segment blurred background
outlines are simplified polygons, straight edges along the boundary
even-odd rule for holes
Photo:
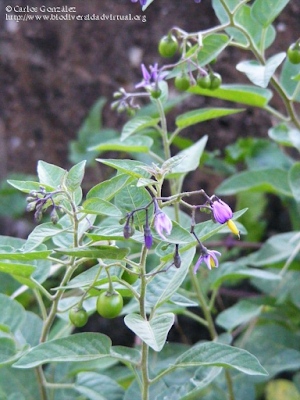
[[[102,111],[102,127],[120,132],[128,117],[124,114],[118,114],[110,109],[113,92],[122,86],[129,91],[133,90],[135,84],[141,80],[140,64],[166,63],[158,54],[157,47],[158,41],[174,24],[190,32],[211,27],[218,23],[209,0],[202,0],[201,4],[195,4],[193,0],[155,0],[145,12],[146,21],[96,21],[16,21],[7,19],[6,6],[35,7],[76,7],[76,14],[88,15],[142,15],[140,4],[124,0],[90,0],[86,2],[75,0],[33,0],[27,1],[5,0],[0,3],[0,27],[0,161],[0,234],[26,237],[33,227],[32,216],[24,215],[25,197],[4,183],[8,177],[22,178],[26,175],[35,175],[37,161],[41,159],[68,169],[77,160],[74,150],[80,129],[91,108],[100,97],[105,98],[106,102]],[[210,135],[206,151],[211,152],[219,151],[220,156],[226,154],[226,147],[231,145],[239,138],[267,138],[267,131],[274,122],[265,111],[248,107],[245,112],[196,125],[184,133],[185,138],[195,140],[206,134]],[[292,0],[275,23],[277,38],[268,55],[283,51],[300,36],[300,4],[298,0]],[[213,67],[222,75],[224,83],[240,82],[249,83],[245,77],[234,68],[238,61],[249,58],[248,54],[234,48],[227,48]],[[188,181],[188,188],[202,187],[212,193],[214,189],[230,171],[212,171],[208,163]],[[226,102],[198,96],[192,96],[187,98],[168,115],[171,128],[175,117],[180,112],[213,104],[226,106]],[[88,168],[84,185],[87,190],[109,174],[102,166],[95,164]],[[272,200],[277,226],[282,224],[281,231],[289,230],[290,226],[284,226],[285,210],[274,196]],[[272,104],[280,108],[282,103],[275,97]],[[170,81],[170,92],[173,97],[177,94]],[[110,154],[109,157],[128,157],[124,155]],[[7,15],[22,15],[12,12]]]

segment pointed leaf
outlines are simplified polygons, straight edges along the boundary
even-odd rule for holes
[[[32,191],[39,191],[41,186],[45,188],[47,192],[48,191],[52,191],[54,189],[50,186],[42,184],[44,185],[39,184],[41,183],[29,181],[11,180],[6,181],[12,186],[17,189],[25,193],[29,193]]]
[[[257,61],[244,61],[239,63],[236,67],[238,71],[245,73],[251,82],[260,87],[265,88],[267,87],[271,78],[274,74],[277,68],[282,62],[286,56],[286,52],[281,53],[277,54],[268,59],[265,65],[261,65],[261,63]]]
[[[130,329],[147,344],[155,351],[159,352],[163,347],[166,341],[168,333],[172,326],[174,322],[174,314],[170,313],[166,313],[155,317],[149,321],[143,319],[140,315],[136,314],[128,314],[124,319],[126,326]]]
[[[0,261],[0,272],[2,272],[10,274],[10,275],[22,277],[29,278],[36,269],[36,267],[31,265],[25,264],[19,264],[15,263],[3,262]]]
[[[175,366],[180,367],[216,366],[218,366],[235,369],[249,375],[269,375],[260,364],[256,357],[255,357],[247,351],[235,347],[213,342],[208,342],[197,344],[180,356],[175,362]]]
[[[185,174],[191,171],[193,171],[199,167],[200,160],[202,155],[208,139],[208,135],[206,135],[203,137],[193,145],[186,149],[178,153],[178,156],[182,156],[182,160],[180,164],[172,168],[172,172],[166,176],[169,178],[176,176],[178,174]]]
[[[47,185],[55,189],[61,184],[64,176],[67,172],[67,171],[59,167],[52,164],[50,164],[44,161],[40,161],[38,162],[37,171],[40,183],[43,184]]]
[[[0,325],[9,327],[10,331],[14,332],[18,330],[22,325],[25,320],[26,316],[25,311],[21,304],[7,296],[3,294],[0,294]]]
[[[83,395],[87,398],[91,400],[119,400],[123,398],[124,394],[124,389],[115,381],[109,377],[95,372],[82,372],[77,375],[77,380],[74,389]]]
[[[72,167],[68,173],[67,172],[66,183],[67,187],[72,191],[74,191],[81,186],[85,171],[86,161],[83,161]]]
[[[112,246],[92,246],[90,247],[84,247],[68,249],[55,249],[55,253],[62,254],[77,257],[98,258],[110,259],[115,260],[120,260],[124,258],[128,254],[129,250],[125,248],[119,248]]]
[[[216,108],[204,108],[202,109],[194,110],[178,116],[176,119],[176,125],[180,128],[184,128],[201,122],[236,113],[244,111],[244,109],[238,109]]]
[[[122,212],[114,205],[107,201],[97,198],[90,198],[84,202],[82,212],[89,214],[105,215],[108,216],[115,217],[119,218],[122,217]]]
[[[88,199],[97,197],[102,199],[103,200],[109,201],[130,182],[133,178],[131,178],[126,174],[119,174],[111,179],[100,183],[92,188],[87,194],[86,198]]]
[[[148,153],[153,143],[153,139],[149,137],[145,136],[138,136],[134,138],[129,138],[123,141],[119,139],[115,139],[100,143],[100,144],[89,148],[89,150],[94,151],[112,151],[131,152],[135,152]]]
[[[145,116],[143,117],[137,117],[130,120],[124,125],[121,135],[121,140],[123,141],[132,135],[147,128],[156,126],[159,122],[161,118],[153,118]]]
[[[262,310],[263,306],[256,304],[251,303],[251,302],[246,300],[242,300],[231,307],[222,312],[217,316],[216,323],[223,328],[227,330],[231,330],[237,327],[242,324],[246,323],[255,317],[259,316]]]
[[[266,192],[282,194],[286,196],[292,197],[292,193],[288,183],[288,175],[287,171],[280,169],[274,169],[265,169],[246,171],[237,174],[223,181],[221,185],[217,188],[216,193],[224,195],[230,195],[238,193],[247,190],[264,191]]]
[[[251,14],[262,26],[266,27],[271,24],[274,20],[281,12],[289,2],[291,0],[256,0],[251,8]]]
[[[130,160],[123,160],[103,159],[96,159],[96,161],[109,166],[129,175],[130,175],[136,178],[142,178],[146,177],[146,178],[150,177],[150,174],[143,169],[144,167],[148,167],[148,165],[138,161]]]
[[[62,228],[59,224],[55,225],[51,223],[44,223],[42,224],[37,226],[30,234],[23,248],[24,252],[29,252],[33,250],[41,244],[54,236],[59,234],[72,227],[70,225],[70,227],[66,229],[62,229]]]
[[[67,362],[88,361],[98,359],[109,356],[111,345],[111,340],[105,335],[98,333],[79,333],[63,338],[52,340],[41,344],[33,348],[13,365],[17,368],[32,368],[50,362]]]
[[[231,101],[258,107],[265,107],[269,101],[272,97],[272,93],[270,90],[252,86],[248,85],[239,85],[232,84],[228,85],[223,85],[218,89],[212,91],[208,89],[203,89],[198,86],[190,87],[189,92],[196,94],[208,96]]]

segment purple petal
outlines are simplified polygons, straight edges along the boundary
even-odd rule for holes
[[[203,262],[204,258],[203,256],[200,256],[197,261],[197,262],[194,267],[193,272],[195,275],[201,263]]]
[[[151,78],[151,75],[148,71],[144,64],[141,64],[142,74],[145,81],[149,82]]]
[[[212,205],[213,215],[215,219],[218,223],[223,224],[232,218],[233,214],[231,208],[226,203],[221,200],[215,200]]]

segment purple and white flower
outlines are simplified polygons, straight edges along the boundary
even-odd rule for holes
[[[154,224],[155,229],[158,234],[163,240],[167,240],[166,236],[165,238],[163,231],[164,232],[168,235],[170,235],[172,230],[172,222],[168,216],[162,211],[158,208],[155,213],[155,217]]]
[[[220,256],[221,254],[220,252],[213,250],[209,250],[205,249],[200,256],[193,270],[193,271],[195,275],[202,262],[205,262],[209,270],[211,270],[211,268],[218,268],[219,264],[219,262],[217,256]]]
[[[141,68],[143,77],[143,80],[139,83],[135,85],[136,88],[140,88],[143,87],[147,88],[155,86],[168,75],[168,72],[160,72],[158,69],[158,64],[156,63],[152,66],[151,64],[149,67],[149,71],[144,64],[141,64]]]
[[[218,223],[223,224],[225,223],[232,218],[233,214],[232,210],[228,204],[219,199],[218,199],[213,202],[212,207],[213,214],[214,218]]]

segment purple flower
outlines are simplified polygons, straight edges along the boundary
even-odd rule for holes
[[[158,68],[158,64],[156,63],[152,66],[151,64],[149,67],[149,72],[147,69],[144,64],[141,64],[142,73],[143,77],[143,80],[135,86],[136,88],[154,86],[152,85],[157,85],[158,82],[164,79],[165,76],[169,74],[166,72],[159,73]]]
[[[200,265],[203,261],[205,262],[209,270],[211,270],[211,268],[218,268],[219,262],[217,256],[220,256],[221,254],[220,252],[213,250],[208,250],[204,248],[204,249],[197,262],[193,271],[195,275]]]
[[[163,240],[167,240],[163,233],[164,230],[168,236],[169,234],[170,236],[172,229],[172,222],[168,216],[162,211],[159,208],[156,210],[154,224],[155,229],[158,234]]]
[[[148,0],[139,0],[140,2],[140,3],[142,6],[146,5],[147,1]],[[132,1],[130,2],[134,2],[134,3],[138,1],[138,0],[130,0]]]
[[[218,199],[213,202],[212,207],[213,214],[214,218],[218,223],[223,224],[225,223],[232,218],[233,214],[232,210],[231,209],[228,204],[219,199]]]
[[[145,245],[148,250],[151,249],[152,245],[153,239],[150,228],[149,226],[145,226],[144,231],[144,239]]]

